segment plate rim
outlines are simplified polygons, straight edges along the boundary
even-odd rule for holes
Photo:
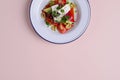
[[[89,0],[86,0],[88,4],[89,8],[89,13],[90,11],[89,16],[90,14],[89,18],[90,17],[87,22],[86,24],[86,28],[85,29],[82,33],[81,35],[80,35],[76,38],[75,39],[68,42],[60,43],[53,42],[46,39],[41,36],[35,29],[32,22],[31,17],[31,13],[30,15],[31,9],[31,5],[32,7],[33,0],[31,0],[29,8],[29,15],[30,23],[33,29],[38,36],[44,40],[50,43],[57,44],[67,44],[75,41],[81,37],[86,31],[90,23],[91,19],[91,8]]]

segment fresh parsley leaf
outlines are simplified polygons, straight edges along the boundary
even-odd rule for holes
[[[50,25],[49,22],[46,21],[46,25],[50,26],[48,25]]]
[[[59,10],[61,7],[62,6],[59,6],[55,9]]]
[[[61,23],[65,23],[70,17],[68,16],[64,16],[63,18],[62,16]]]
[[[57,21],[56,19],[55,22],[59,23],[58,19]]]
[[[69,4],[68,0],[66,3],[67,4]]]
[[[70,17],[71,16],[66,16],[64,17],[68,20]]]
[[[56,17],[60,15],[58,12],[54,11],[52,13],[53,18],[54,17]]]
[[[64,13],[64,11],[65,10],[61,9],[61,12]]]

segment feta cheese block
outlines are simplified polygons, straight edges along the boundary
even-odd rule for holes
[[[57,4],[55,5],[54,5],[50,8],[52,8],[52,11],[57,11],[58,4]]]
[[[70,4],[66,4],[65,6],[58,10],[56,8],[56,10],[60,15],[58,17],[54,17],[54,21],[55,20],[59,22],[63,16],[67,14],[70,10]],[[55,7],[56,7],[56,6],[55,5]],[[55,9],[54,8],[54,10],[55,10]]]
[[[62,17],[67,14],[70,10],[70,6],[71,5],[67,4],[59,10],[58,9],[58,13],[61,15],[58,17]]]

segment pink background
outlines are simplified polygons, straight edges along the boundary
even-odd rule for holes
[[[120,80],[120,26],[120,0],[90,0],[91,10],[92,10],[91,21],[89,26],[87,30],[83,36],[77,40],[71,43],[63,45],[58,45],[49,43],[40,38],[34,31],[31,26],[29,20],[28,14],[29,10],[30,0],[1,0],[0,3],[0,80]]]

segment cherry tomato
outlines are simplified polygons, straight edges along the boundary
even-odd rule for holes
[[[64,4],[66,4],[66,0],[62,0],[62,4],[66,5]]]
[[[67,31],[64,25],[61,23],[57,28],[59,32],[63,34]]]
[[[58,25],[59,27],[59,23],[53,22],[52,24],[57,27]]]
[[[55,0],[55,4],[58,4],[58,1],[60,0]]]
[[[59,0],[58,3],[62,5],[65,5],[66,4],[66,0]]]

